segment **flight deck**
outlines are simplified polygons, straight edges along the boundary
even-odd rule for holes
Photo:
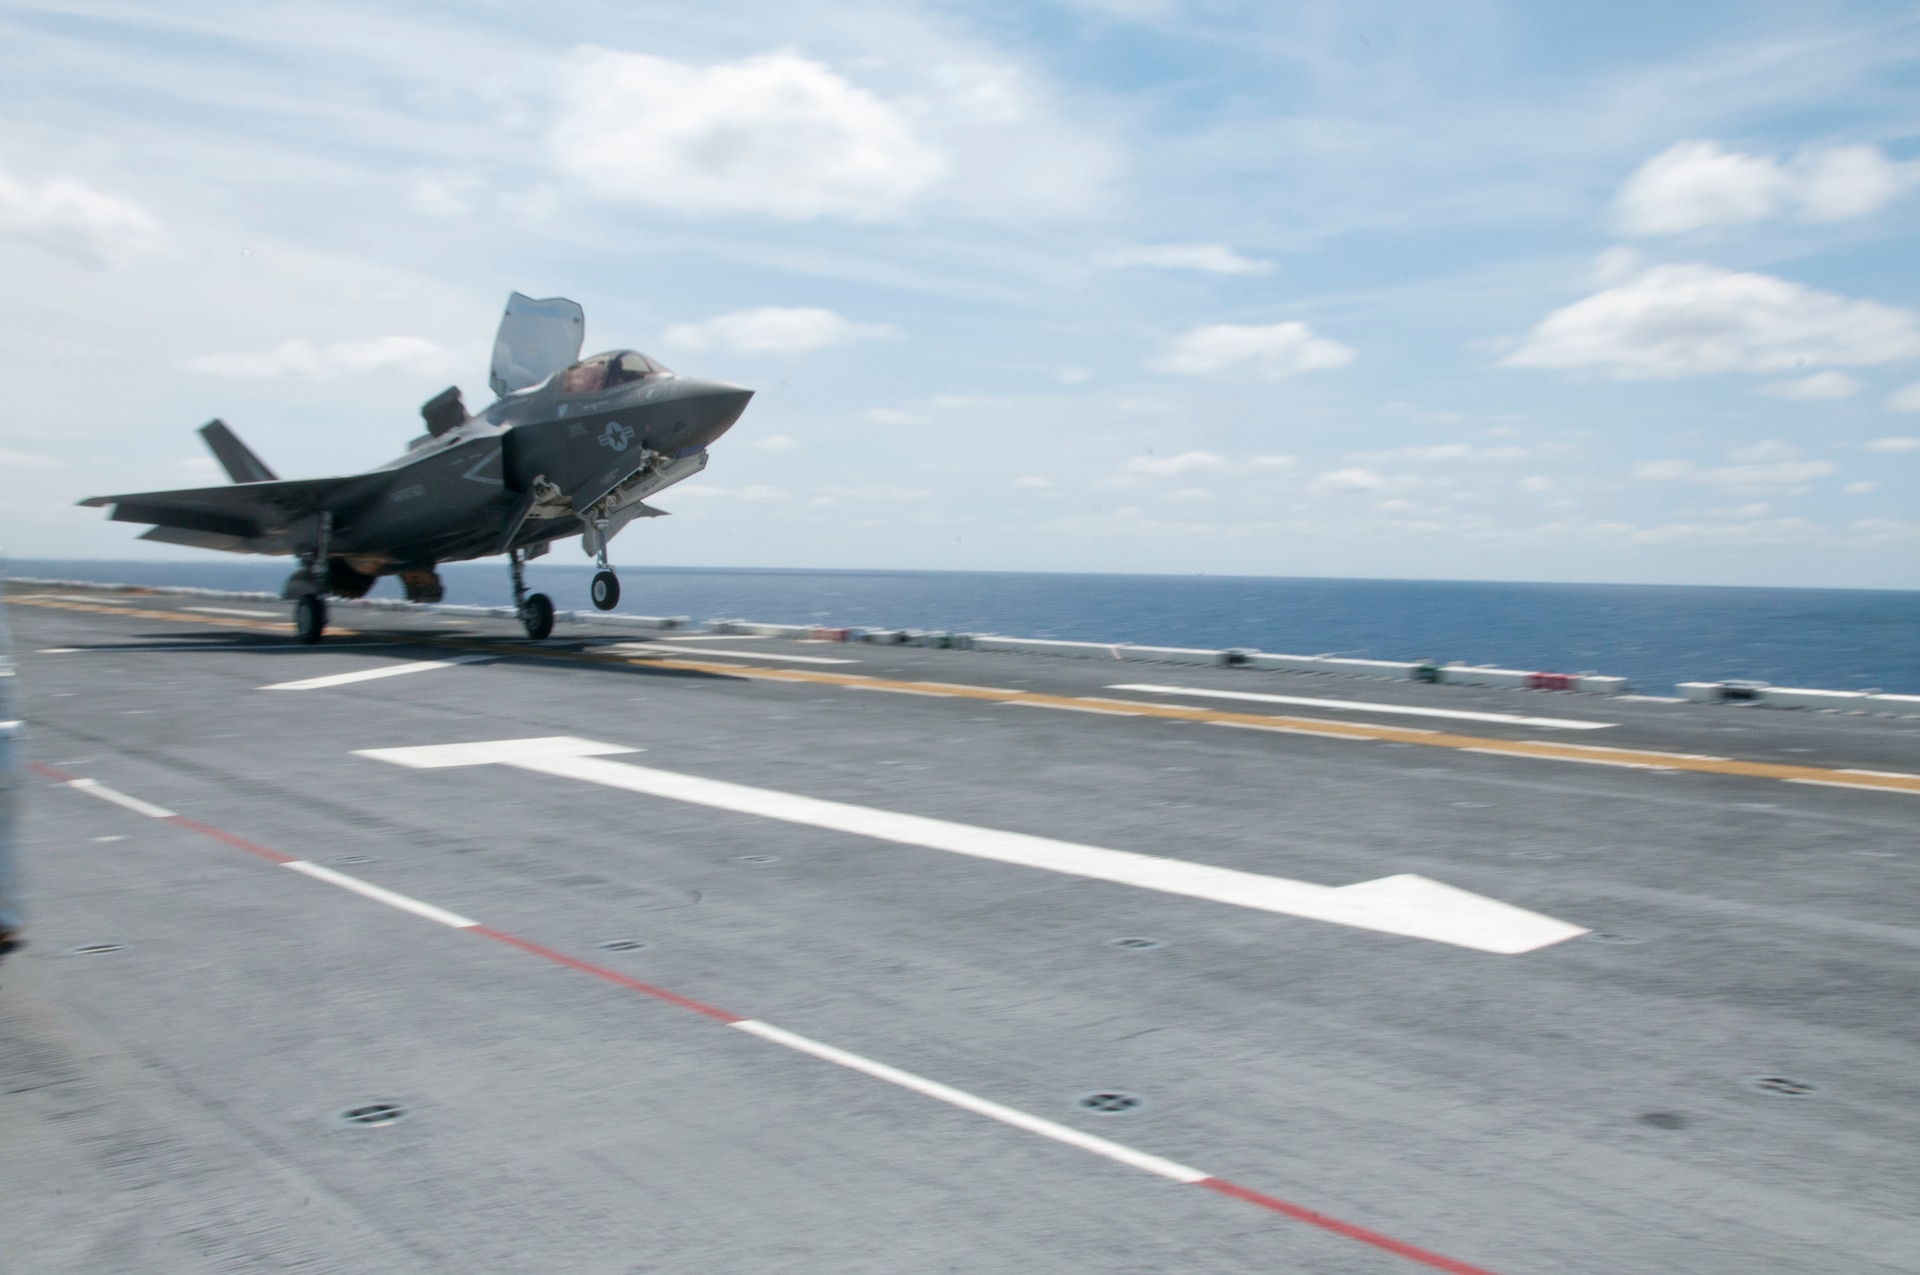
[[[0,963],[0,1272],[1014,1272],[1895,1273],[1920,1266],[1920,922],[1920,717],[1375,681],[1294,673],[571,624],[537,644],[511,618],[341,609],[324,643],[300,645],[280,604],[12,585],[7,596],[29,763],[20,792],[31,945]]]

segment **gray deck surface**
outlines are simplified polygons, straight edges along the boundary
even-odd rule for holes
[[[562,954],[1184,1165],[1491,1272],[1907,1273],[1920,1267],[1920,798],[1734,775],[1582,765],[1376,740],[1341,740],[566,658],[507,658],[302,692],[263,685],[524,643],[510,623],[347,612],[321,648],[193,606],[276,612],[264,605],[75,595],[9,607],[33,761],[169,809],[200,826],[400,892]],[[43,776],[29,782],[22,829],[33,945],[0,965],[0,1262],[4,1272],[1414,1272],[1419,1261],[1209,1190],[1157,1177],[779,1046],[605,979],[284,870],[189,824],[147,817]],[[1291,674],[753,639],[706,643],[750,667],[942,682],[1844,769],[1920,772],[1920,721],[1382,683]],[[1409,872],[1602,932],[1511,957],[865,838],[494,765],[412,771],[355,751],[562,734],[646,750],[614,760],[836,801],[1336,886]],[[1122,693],[1116,683],[1179,685],[1613,723],[1589,732]],[[334,1114],[370,1100],[405,1104],[411,1117],[383,1128],[343,1127]],[[637,638],[575,625],[550,643],[561,657]],[[1818,1085],[1808,1098],[1755,1092],[1742,1079],[1771,1074]],[[1109,1089],[1145,1100],[1125,1115],[1088,1112],[1076,1100]]]

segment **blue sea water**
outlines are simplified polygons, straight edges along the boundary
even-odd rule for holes
[[[1621,675],[1655,694],[1680,681],[1748,678],[1789,685],[1920,693],[1920,592],[1848,590],[1093,574],[653,568],[623,568],[623,611],[642,614],[997,633],[1020,636],[1400,659],[1459,660],[1527,669]],[[11,575],[277,591],[289,568],[283,560],[211,559],[204,562],[13,561]],[[507,573],[499,562],[442,566],[450,603],[499,604],[510,600]],[[548,592],[562,609],[586,609],[590,567],[537,561],[529,567],[529,586]],[[374,594],[398,596],[395,582],[384,579]]]

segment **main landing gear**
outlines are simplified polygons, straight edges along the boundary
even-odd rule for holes
[[[312,645],[320,642],[326,626],[328,617],[325,597],[314,593],[305,593],[296,600],[294,611],[294,624],[298,638],[303,643]]]
[[[523,576],[524,558],[521,551],[515,550],[509,552],[511,577],[517,612],[530,638],[537,641],[547,639],[552,633],[555,612],[551,599],[543,593],[526,594]]]

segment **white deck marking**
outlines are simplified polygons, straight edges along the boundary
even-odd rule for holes
[[[281,866],[432,921],[457,929],[476,927],[480,922],[316,864],[292,859]]]
[[[186,611],[216,615],[266,619],[284,620],[288,617],[280,611],[257,610],[200,606],[188,606],[180,608]]]
[[[67,782],[69,786],[78,790],[151,818],[169,819],[174,817],[174,812],[107,787],[90,778],[77,778]]]
[[[1151,855],[1078,844],[741,785],[609,760],[609,756],[637,750],[567,736],[424,747],[360,750],[357,755],[417,769],[498,764],[662,798],[977,858],[1503,954],[1528,952],[1589,932],[1584,928],[1407,873],[1344,887],[1331,887]]]
[[[662,654],[680,656],[690,653],[713,657],[747,660],[764,660],[823,665],[836,665],[860,663],[856,659],[806,656],[760,651],[749,651],[733,649],[709,649],[692,646],[672,646],[656,642],[624,642],[605,648],[625,653],[646,654]]]
[[[1859,791],[1861,786],[1838,781],[1830,781],[1807,778],[1788,778],[1784,782],[1849,789],[1853,791]],[[1920,795],[1910,788],[1876,788],[1875,791],[1887,791],[1901,793],[1905,795]],[[1890,772],[1837,772],[1847,773],[1890,774]]]
[[[1358,701],[1301,697],[1151,684],[1112,684],[1107,689],[1133,692],[1291,705],[1396,715],[1418,716],[1574,730],[1612,729],[1618,723],[1540,717]]]
[[[745,1019],[732,1022],[730,1026],[766,1040],[1005,1124],[1183,1184],[1194,1184],[1212,1176],[1206,1172],[1053,1122],[839,1048],[831,1046],[760,1021]]]
[[[492,660],[500,657],[486,654],[476,654],[429,661],[404,661],[352,672],[316,677],[255,688],[261,690],[296,691],[320,689]]]

